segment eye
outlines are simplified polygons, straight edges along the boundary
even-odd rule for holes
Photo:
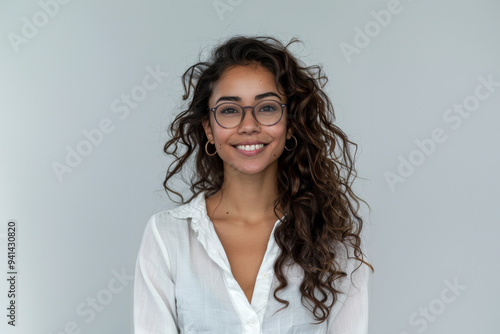
[[[274,102],[269,102],[271,103],[266,103],[260,107],[258,111],[260,112],[267,113],[271,112],[275,112],[277,111],[279,106],[278,104]]]
[[[222,115],[230,115],[239,114],[240,112],[238,109],[232,106],[225,106],[220,108],[219,108],[218,112]]]

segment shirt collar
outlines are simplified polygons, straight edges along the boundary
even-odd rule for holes
[[[207,251],[208,254],[224,271],[231,272],[230,265],[222,245],[207,214],[205,192],[201,192],[189,202],[169,211],[173,217],[181,219],[187,219],[192,230],[196,233],[198,241],[202,244]],[[279,250],[277,245],[274,240],[274,230],[282,221],[277,220],[272,231],[268,245],[267,255],[264,262],[261,266],[264,270],[268,270],[273,264],[278,254]]]
[[[173,217],[181,219],[186,219],[191,218],[191,226],[194,231],[197,232],[202,228],[206,229],[209,228],[209,224],[211,224],[209,220],[206,208],[206,203],[205,192],[201,192],[197,195],[189,202],[171,210],[170,209],[170,213]],[[280,219],[283,219],[287,216],[285,215]],[[278,224],[281,223],[277,221]]]
[[[193,230],[197,231],[201,228],[202,224],[208,224],[206,206],[205,192],[201,192],[196,196],[189,202],[171,210],[170,209],[170,213],[174,218],[184,219],[191,218],[191,225]]]

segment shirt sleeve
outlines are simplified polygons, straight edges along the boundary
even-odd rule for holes
[[[368,289],[369,269],[367,265],[363,264],[351,274],[353,284],[351,284],[345,300],[336,317],[333,320],[327,319],[327,333],[332,334],[368,334]]]
[[[171,271],[171,266],[170,259],[165,246],[161,238],[156,225],[155,216],[152,216],[148,222],[143,235],[136,263],[134,285],[134,334],[140,334],[179,333],[177,326],[177,316],[175,300],[175,286]]]

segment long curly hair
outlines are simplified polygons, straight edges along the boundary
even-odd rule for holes
[[[286,46],[273,37],[261,36],[256,37],[234,36],[213,50],[208,61],[200,61],[187,69],[182,77],[184,89],[183,100],[189,100],[188,108],[177,115],[169,129],[171,137],[164,146],[164,152],[173,157],[163,184],[165,190],[180,197],[182,203],[186,203],[202,192],[213,194],[221,189],[224,179],[223,164],[218,155],[210,156],[205,153],[204,148],[207,141],[202,122],[209,120],[209,99],[216,84],[225,71],[233,66],[258,64],[273,74],[276,86],[287,99],[287,126],[291,128],[298,144],[292,152],[285,150],[278,160],[278,196],[274,203],[274,211],[278,219],[277,207],[281,209],[286,217],[275,230],[274,237],[280,249],[280,253],[274,265],[274,273],[280,284],[274,292],[275,299],[287,307],[289,302],[278,297],[277,293],[288,285],[283,268],[291,261],[303,268],[304,276],[300,285],[301,303],[306,299],[314,306],[311,312],[320,323],[327,319],[340,291],[335,288],[334,281],[347,275],[340,266],[339,246],[352,247],[355,259],[360,262],[355,271],[364,263],[373,270],[362,251],[360,234],[363,226],[363,219],[358,213],[360,202],[367,203],[353,193],[352,184],[357,175],[354,167],[357,145],[349,140],[344,132],[334,124],[335,118],[332,103],[323,90],[328,80],[319,65],[307,66],[289,52],[289,46],[300,41],[294,37]],[[192,196],[185,201],[181,194],[169,186],[169,181],[190,163],[195,165],[189,182]],[[314,291],[319,291],[322,297],[318,299]],[[332,296],[331,303],[327,304],[328,296]]]

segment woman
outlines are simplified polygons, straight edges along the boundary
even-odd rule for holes
[[[357,147],[334,123],[332,103],[322,90],[327,80],[318,66],[306,67],[289,52],[288,47],[295,39],[285,46],[272,37],[233,37],[215,49],[210,60],[193,65],[183,74],[184,100],[190,100],[188,109],[179,114],[170,127],[172,138],[165,145],[165,152],[174,157],[164,183],[165,190],[181,197],[183,205],[152,216],[147,224],[137,261],[134,297],[135,333],[367,333],[367,291],[368,267],[374,270],[365,260],[360,237],[363,221],[357,212],[361,199],[354,194],[351,187],[355,173],[349,145]],[[191,160],[194,166],[190,182],[191,196],[187,201],[168,184]]]

